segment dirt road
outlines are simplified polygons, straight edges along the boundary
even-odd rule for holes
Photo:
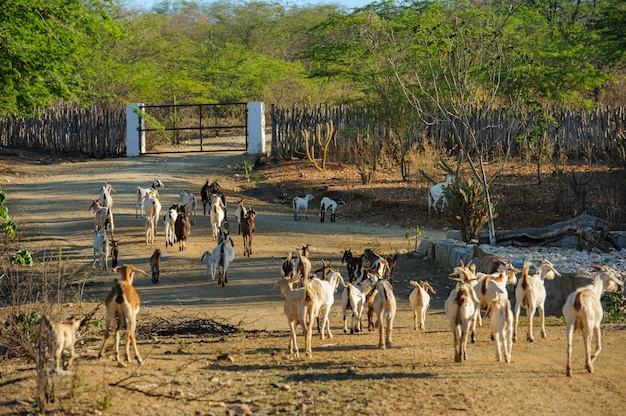
[[[92,269],[93,218],[87,209],[104,181],[113,185],[115,238],[120,240],[120,261],[149,271],[148,259],[157,246],[164,254],[160,283],[154,286],[148,278],[137,277],[135,283],[142,300],[139,347],[147,360],[140,366],[117,367],[110,359],[95,361],[102,335],[98,330],[86,335],[78,349],[80,357],[75,363],[76,376],[56,378],[57,402],[49,407],[60,414],[223,414],[246,405],[255,414],[483,414],[487,413],[532,414],[622,414],[626,403],[621,361],[625,350],[626,332],[622,326],[603,326],[603,349],[592,375],[584,373],[581,336],[577,334],[574,349],[575,378],[565,378],[565,334],[559,318],[549,318],[548,338],[514,344],[512,365],[496,364],[494,345],[489,339],[490,323],[481,328],[478,343],[469,346],[469,360],[461,365],[453,362],[452,336],[442,308],[452,285],[411,255],[401,256],[396,274],[398,306],[393,349],[378,350],[378,333],[346,335],[341,332],[340,290],[330,316],[334,339],[313,339],[313,359],[292,359],[285,354],[289,336],[277,282],[283,257],[304,243],[316,247],[311,256],[314,269],[324,260],[339,264],[344,248],[360,254],[367,247],[384,254],[408,249],[404,228],[371,225],[347,219],[321,224],[315,213],[306,221],[295,222],[287,206],[248,198],[245,202],[258,212],[252,257],[244,259],[241,237],[234,235],[236,255],[226,288],[206,279],[202,253],[213,248],[208,216],[203,216],[200,203],[186,251],[180,252],[176,246],[165,248],[162,221],[154,246],[145,244],[142,218],[135,218],[135,194],[137,186],[148,186],[155,178],[165,182],[160,194],[165,208],[177,201],[180,189],[199,194],[204,180],[218,179],[231,205],[227,215],[235,234],[234,201],[249,186],[242,174],[243,155],[207,155],[193,154],[44,165],[3,158],[2,188],[7,194],[10,213],[23,232],[22,246],[32,251],[38,261],[61,255],[66,279],[83,284],[65,284],[63,311],[82,306],[85,310],[104,299],[116,274]],[[35,365],[10,359],[2,369],[1,414],[32,413]],[[437,291],[427,319],[427,332],[413,333],[408,280],[429,279]],[[234,335],[190,335],[185,331],[162,337],[159,331],[170,326],[188,327],[211,320],[235,326]],[[441,231],[425,230],[433,239],[442,236]],[[526,320],[522,317],[520,332],[526,332]],[[220,354],[229,354],[226,360],[217,359]],[[303,338],[298,336],[299,347],[303,348]]]

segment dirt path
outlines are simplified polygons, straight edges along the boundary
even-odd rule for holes
[[[378,333],[344,335],[341,330],[340,291],[330,316],[334,339],[313,339],[313,359],[289,359],[286,354],[288,331],[277,284],[284,255],[307,242],[316,248],[311,255],[314,269],[325,259],[338,266],[344,248],[359,253],[369,247],[382,254],[408,249],[404,228],[375,226],[351,220],[320,224],[316,214],[307,221],[295,222],[287,206],[248,198],[246,202],[258,211],[252,258],[243,258],[242,238],[234,235],[236,258],[231,267],[227,287],[218,287],[216,281],[206,281],[201,254],[215,246],[210,235],[208,216],[203,216],[200,203],[186,251],[179,252],[177,247],[165,248],[162,221],[154,246],[145,246],[142,220],[135,217],[135,187],[149,185],[156,177],[166,184],[160,193],[164,208],[177,201],[181,189],[199,194],[204,180],[218,179],[232,206],[227,215],[234,230],[234,198],[242,195],[248,183],[240,177],[243,155],[201,155],[193,154],[45,165],[2,161],[3,189],[8,196],[10,213],[24,233],[23,245],[39,259],[62,254],[66,275],[86,285],[69,285],[65,300],[74,308],[78,300],[98,302],[105,297],[116,274],[91,269],[93,219],[87,210],[105,180],[114,187],[115,238],[120,240],[120,261],[149,270],[148,259],[157,246],[164,254],[160,284],[152,285],[149,279],[137,277],[136,285],[143,302],[140,314],[140,349],[147,359],[142,366],[117,367],[110,360],[95,361],[101,333],[85,337],[79,349],[75,378],[57,378],[58,401],[53,408],[64,414],[223,414],[242,402],[256,414],[481,414],[493,412],[543,414],[621,414],[626,403],[621,365],[613,365],[623,356],[626,335],[623,327],[604,326],[603,349],[592,375],[584,373],[581,337],[577,334],[574,349],[575,378],[565,378],[565,333],[558,319],[551,318],[547,339],[514,344],[512,365],[496,364],[493,344],[488,338],[489,322],[480,331],[479,343],[469,346],[469,361],[461,365],[453,363],[452,336],[441,307],[452,286],[442,278],[432,280],[436,290],[425,333],[414,333],[408,299],[410,279],[433,279],[432,271],[410,255],[401,257],[396,275],[398,306],[393,349],[378,350]],[[32,411],[33,366],[13,360],[2,370],[3,390],[0,413],[11,414]],[[207,318],[234,325],[244,331],[230,336],[153,335],[164,325],[183,322],[197,322]],[[441,238],[442,232],[425,230],[433,238]],[[229,353],[233,360],[221,361],[216,356]],[[526,331],[526,320],[522,317],[520,332]]]

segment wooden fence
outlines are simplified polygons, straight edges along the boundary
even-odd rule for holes
[[[329,154],[341,154],[344,148],[359,145],[353,141],[369,137],[379,139],[383,147],[386,142],[399,140],[404,147],[422,148],[427,144],[436,149],[453,150],[458,147],[455,134],[467,135],[468,130],[461,127],[458,120],[444,121],[445,117],[435,118],[426,121],[414,116],[415,123],[408,129],[404,138],[393,137],[393,129],[377,121],[366,108],[342,106],[335,107],[321,106],[312,108],[304,107],[279,107],[271,106],[272,132],[272,152],[278,157],[289,157],[302,154],[304,146],[301,130],[314,131],[317,124],[332,122],[338,135],[329,149]],[[603,159],[626,140],[626,107],[579,111],[564,109],[554,109],[548,113],[555,120],[554,127],[548,128],[546,145],[570,158],[593,157]],[[478,111],[472,113],[469,120],[472,132],[480,132],[478,145],[493,152],[503,151],[503,143],[509,144],[512,155],[520,156],[528,151],[528,141],[518,139],[528,135],[529,131],[538,123],[536,115],[532,113],[508,115],[504,110],[495,110],[487,113]],[[390,147],[398,147],[397,143],[391,143]],[[340,160],[349,163],[354,161]]]
[[[95,106],[86,109],[75,107],[61,107],[42,111],[38,117],[30,118],[10,117],[6,116],[0,117],[0,146],[5,147],[40,150],[52,153],[82,155],[101,159],[111,157],[126,156],[126,116],[124,108],[116,109],[103,109]]]

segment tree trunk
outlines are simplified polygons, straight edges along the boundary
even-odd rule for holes
[[[575,218],[550,225],[543,228],[529,228],[496,232],[496,240],[498,245],[509,245],[522,247],[539,246],[543,246],[560,240],[569,236],[578,236],[583,240],[605,250],[610,246],[614,248],[619,249],[616,243],[608,236],[611,230],[612,224],[606,220],[584,213]],[[480,236],[479,241],[483,243],[489,243],[486,236]]]

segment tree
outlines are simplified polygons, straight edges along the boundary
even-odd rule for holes
[[[69,100],[81,102],[86,98],[82,92],[85,85],[85,72],[90,70],[87,64],[90,49],[96,44],[98,32],[115,30],[116,26],[110,18],[109,12],[116,0],[87,0],[81,1],[47,0],[24,1],[20,0],[3,0],[0,6],[0,94],[0,114],[28,114],[33,112],[36,107],[46,107],[56,100]]]
[[[506,101],[500,94],[507,82],[517,57],[508,28],[508,14],[500,14],[486,6],[465,3],[454,10],[446,10],[442,4],[434,4],[421,14],[413,27],[414,36],[408,45],[405,41],[397,43],[396,50],[404,55],[404,60],[396,70],[407,100],[425,122],[448,123],[453,131],[459,152],[468,163],[474,176],[482,188],[489,229],[490,243],[495,244],[494,210],[489,191],[489,184],[497,175],[487,178],[485,167],[486,159],[496,145],[502,149],[501,171],[505,168],[516,126],[512,123],[508,128],[484,122],[489,116],[500,111],[509,119],[519,103],[515,96],[506,97],[507,107],[499,106]],[[407,72],[411,77],[403,76]]]

